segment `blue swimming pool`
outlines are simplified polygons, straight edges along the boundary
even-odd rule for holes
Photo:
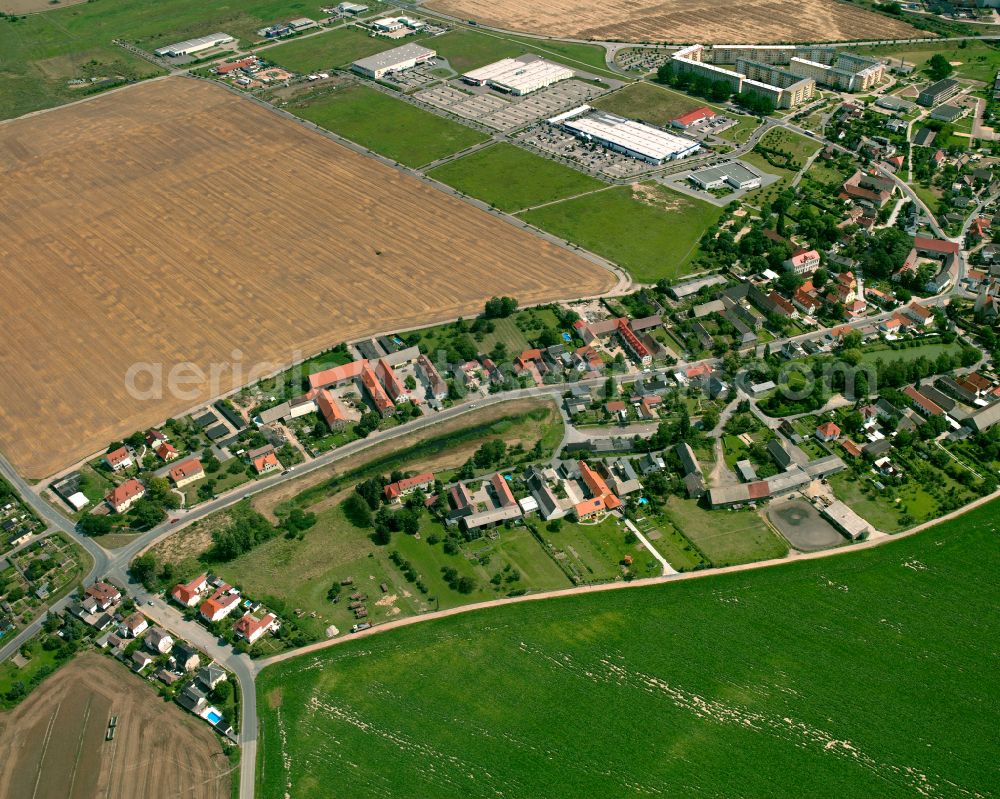
[[[209,710],[206,714],[207,720],[214,725],[221,721],[223,717],[218,711],[214,710]]]

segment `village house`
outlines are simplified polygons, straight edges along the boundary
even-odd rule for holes
[[[127,638],[137,638],[149,628],[148,620],[140,612],[134,612],[123,621],[121,625],[121,634]]]
[[[111,509],[116,513],[124,513],[144,497],[146,492],[143,484],[134,478],[130,478],[107,494],[105,500]]]
[[[199,609],[199,614],[201,618],[210,623],[218,622],[230,615],[240,604],[240,595],[238,591],[226,583],[222,583],[209,598],[204,601]]]
[[[121,601],[122,597],[121,593],[117,587],[105,582],[98,582],[87,587],[84,592],[85,596],[93,599],[97,607],[101,610],[106,610]]]
[[[161,628],[154,627],[147,632],[144,641],[144,645],[149,651],[161,654],[167,654],[172,649],[174,641],[171,635]]]
[[[169,443],[162,443],[154,450],[158,457],[165,462],[169,462],[175,460],[181,456],[178,450]]]
[[[237,637],[246,641],[251,645],[269,631],[276,631],[280,625],[276,616],[272,613],[268,613],[260,619],[255,618],[248,612],[234,624],[234,631]]]
[[[402,502],[403,498],[418,490],[426,491],[434,487],[434,473],[426,472],[386,485],[383,489],[386,501],[392,504],[398,504]]]
[[[253,466],[258,475],[268,474],[282,469],[282,466],[275,453],[272,451],[265,454],[255,457],[252,461]]]
[[[829,421],[818,426],[815,432],[816,438],[821,441],[827,443],[834,441],[840,436],[841,430],[834,422]]]
[[[180,488],[205,477],[205,473],[201,461],[196,458],[190,458],[172,467],[169,471],[169,476],[176,487]]]
[[[171,597],[179,604],[185,607],[192,607],[199,602],[201,594],[207,590],[207,574],[201,574],[188,583],[175,585],[171,592]]]
[[[783,263],[785,270],[800,275],[812,272],[819,268],[821,260],[819,252],[814,249],[799,249],[793,253],[791,257]]]
[[[178,642],[173,648],[172,655],[178,669],[186,673],[193,671],[200,665],[200,654],[192,647],[185,643]]]
[[[127,446],[122,446],[105,455],[105,460],[111,469],[116,472],[129,468],[133,465],[133,454]]]
[[[318,411],[332,432],[344,429],[348,423],[348,419],[343,408],[329,389],[319,389],[315,400]]]

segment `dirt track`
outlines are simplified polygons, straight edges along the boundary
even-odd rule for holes
[[[215,735],[204,722],[196,720],[171,703],[166,705],[151,688],[126,671],[125,667],[97,654],[84,654],[52,675],[15,709],[0,716],[0,796],[30,799],[169,799],[227,799],[230,795],[230,766]],[[115,740],[105,741],[109,716],[119,716]]]
[[[150,82],[72,106],[0,125],[0,202],[6,216],[0,250],[6,279],[0,305],[7,333],[0,357],[0,448],[23,474],[42,478],[119,438],[246,382],[249,368],[263,363],[272,370],[338,342],[392,327],[403,329],[476,312],[490,295],[508,294],[526,303],[600,293],[614,285],[613,275],[587,261],[214,86],[194,80],[175,78]],[[216,385],[198,377],[183,387],[187,396],[136,401],[126,388],[126,373],[133,363],[162,365],[162,374],[188,360],[207,373],[213,363],[222,366]],[[242,377],[229,371],[234,360],[242,364]]]
[[[630,0],[614,3],[597,2],[593,0],[550,0],[544,3],[528,3],[523,0],[429,0],[428,8],[460,18],[499,28],[558,37],[608,41],[692,43],[750,43],[839,41],[866,38],[903,38],[923,34],[902,22],[833,0],[747,0],[741,3],[724,3],[717,0]]]

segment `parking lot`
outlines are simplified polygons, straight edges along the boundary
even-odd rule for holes
[[[612,178],[626,178],[640,175],[662,168],[616,153],[597,144],[583,142],[570,134],[543,123],[534,126],[517,134],[515,138],[520,142],[554,156],[570,160],[586,171]]]
[[[672,52],[664,49],[636,48],[619,49],[615,54],[615,62],[620,68],[645,74],[656,71],[661,65],[667,61]]]
[[[575,79],[567,80],[523,97],[503,95],[487,87],[468,87],[458,84],[445,84],[424,89],[414,94],[414,99],[466,119],[473,119],[498,131],[509,132],[557,114],[561,111],[583,104],[607,90]]]

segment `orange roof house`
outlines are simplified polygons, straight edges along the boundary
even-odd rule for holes
[[[276,470],[280,470],[282,466],[275,453],[271,451],[254,458],[253,465],[258,474],[265,474]]]
[[[249,613],[247,613],[235,623],[233,629],[237,636],[245,639],[248,643],[253,644],[267,631],[276,628],[277,624],[277,617],[271,613],[266,614],[262,619],[256,619]]]
[[[207,574],[201,574],[188,583],[184,584],[179,583],[175,585],[171,592],[171,597],[180,604],[186,607],[191,607],[197,604],[200,594],[207,588]]]
[[[191,458],[172,467],[169,471],[170,478],[176,486],[180,487],[206,476],[203,467],[199,459],[195,458]]]
[[[318,393],[315,400],[318,409],[329,427],[333,430],[345,427],[348,420],[343,409],[337,400],[328,389],[321,389]]]
[[[142,483],[132,478],[127,480],[107,494],[105,499],[109,506],[117,513],[123,513],[142,498],[145,494],[145,488]]]
[[[512,493],[507,480],[500,473],[496,473],[490,479],[490,483],[493,488],[500,506],[505,508],[517,505],[516,499]]]
[[[365,365],[361,373],[361,380],[378,412],[383,416],[391,415],[394,411],[395,407],[393,402],[379,381],[375,373],[369,366]]]
[[[818,426],[816,430],[817,439],[818,438],[823,441],[832,441],[841,435],[841,429],[834,422],[829,421]]]
[[[434,483],[434,474],[430,472],[424,472],[389,484],[384,487],[384,494],[387,501],[394,503],[399,502],[402,497],[414,492],[416,489],[425,489],[431,487]]]

